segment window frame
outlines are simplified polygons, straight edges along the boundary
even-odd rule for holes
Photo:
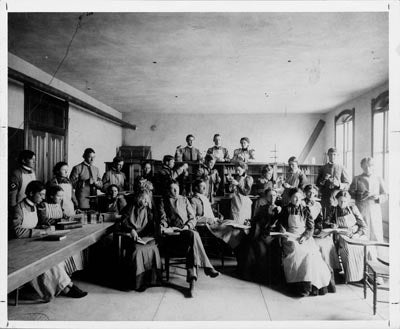
[[[383,113],[383,134],[384,132],[382,149],[383,150],[382,155],[382,178],[387,179],[386,167],[385,164],[388,159],[385,154],[389,152],[388,142],[389,134],[388,128],[389,102],[389,91],[387,90],[378,95],[377,97],[371,100],[371,157],[374,157],[374,127],[375,119],[374,121],[375,114]]]
[[[344,120],[342,124],[343,124],[349,121],[352,121],[352,162],[351,166],[352,170],[352,176],[354,176],[355,168],[355,163],[354,159],[355,151],[355,109],[354,107],[351,109],[345,109],[335,116],[334,125],[334,144],[336,149],[337,147],[337,135],[336,128],[338,124],[338,123],[342,117],[347,116],[351,118],[349,119]],[[346,150],[342,150],[342,158],[344,161],[344,151]]]

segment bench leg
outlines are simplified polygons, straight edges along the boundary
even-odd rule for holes
[[[377,297],[377,276],[375,272],[374,273],[373,291],[373,314],[376,315],[376,311]]]
[[[169,264],[170,266],[169,262],[170,262],[169,256],[166,256],[165,259],[165,264],[166,276],[166,280],[169,281]]]

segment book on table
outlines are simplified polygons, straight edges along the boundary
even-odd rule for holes
[[[55,225],[56,230],[64,230],[68,229],[81,228],[83,224],[77,221],[61,221],[56,224]]]
[[[331,233],[346,234],[348,231],[348,229],[342,228],[324,228],[326,229],[322,229],[319,234],[314,235],[314,237],[321,238],[323,238],[327,236],[333,234]]]
[[[236,221],[232,220],[223,220],[221,224],[228,226],[230,226],[235,228],[244,229],[250,229],[250,226],[248,225],[237,223]]]
[[[42,240],[47,241],[61,241],[65,239],[66,239],[67,236],[64,234],[51,234],[47,235],[41,238]]]

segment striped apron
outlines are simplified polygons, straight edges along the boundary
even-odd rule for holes
[[[328,286],[331,278],[331,273],[327,265],[324,261],[313,238],[311,237],[300,244],[297,239],[287,238],[282,240],[284,256],[282,260],[287,283],[304,282],[311,282],[312,285],[319,289]],[[305,222],[301,217],[301,215],[289,215],[288,222],[288,232],[300,235],[305,231]]]
[[[346,282],[353,282],[360,281],[363,277],[363,273],[364,251],[362,246],[350,245],[339,235],[339,254],[341,258],[343,267],[345,272]],[[339,228],[353,228],[356,224],[356,220],[354,215],[350,212],[349,214],[345,216],[337,217],[336,221]],[[361,236],[360,239],[366,239],[366,236]]]

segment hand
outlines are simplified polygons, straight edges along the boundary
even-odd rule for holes
[[[283,182],[283,185],[286,189],[291,188],[291,185],[285,182],[284,184]]]
[[[186,170],[188,169],[188,164],[186,163],[184,163],[182,167],[185,171]]]
[[[337,229],[338,227],[338,225],[334,223],[332,224],[331,225],[333,229]]]
[[[283,209],[279,206],[276,206],[276,207],[275,210],[276,208],[278,215],[281,211]]]
[[[131,234],[132,239],[135,241],[137,241],[138,237],[138,235],[136,231],[137,230],[132,229]]]
[[[189,230],[190,229],[189,226],[186,225],[185,224],[181,230]]]
[[[282,233],[286,233],[286,229],[281,225],[280,226],[279,232]]]
[[[301,236],[298,241],[300,245],[301,244],[306,240],[306,237],[305,236]]]
[[[334,177],[333,182],[334,187],[340,187],[340,182],[336,177],[335,179]]]
[[[238,181],[237,181],[234,179],[232,179],[231,183],[233,186],[237,186],[239,184]]]

